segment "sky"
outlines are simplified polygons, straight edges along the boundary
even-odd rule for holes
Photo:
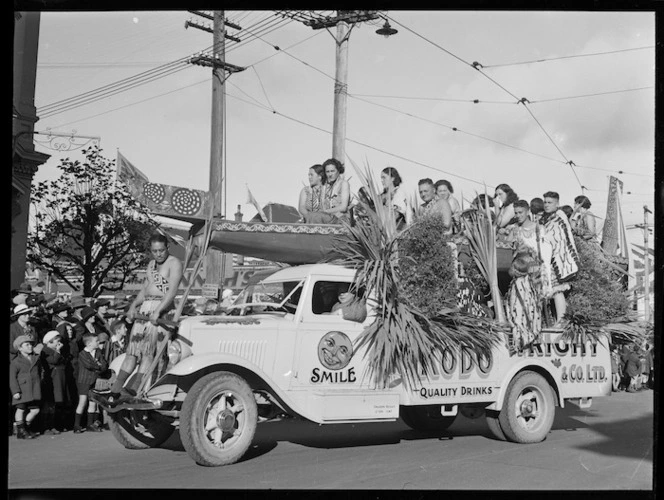
[[[615,175],[624,182],[623,212],[630,240],[643,244],[643,231],[632,226],[643,222],[643,205],[654,209],[654,153],[655,15],[651,12],[442,11],[386,11],[397,34],[387,39],[374,33],[383,21],[355,25],[349,38],[346,174],[354,194],[361,185],[351,162],[367,166],[376,177],[385,166],[398,168],[407,190],[415,194],[419,178],[448,179],[453,185],[457,198],[467,200],[504,182],[523,199],[529,200],[550,190],[560,192],[561,204],[571,205],[583,186],[602,225],[606,209],[609,175]],[[119,151],[154,182],[206,190],[209,182],[212,71],[197,65],[180,65],[181,70],[132,89],[69,110],[52,105],[212,47],[212,34],[184,26],[186,20],[208,21],[184,11],[112,12],[43,12],[41,21],[35,104],[40,117],[35,130],[100,137],[104,156],[114,159]],[[247,68],[227,79],[226,135],[227,193],[226,206],[229,219],[240,205],[246,221],[257,212],[247,201],[247,186],[260,203],[276,202],[295,206],[309,167],[331,157],[335,44],[331,34],[276,15],[274,11],[228,11],[226,17],[244,29],[228,31],[242,40],[228,43],[226,61]],[[52,155],[35,176],[36,181],[55,178],[60,158],[83,159],[79,151],[59,152],[38,145],[38,150]],[[475,61],[483,67],[481,72],[471,66]],[[530,105],[517,104],[524,96]]]

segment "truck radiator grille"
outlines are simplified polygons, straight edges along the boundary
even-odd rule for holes
[[[264,340],[260,341],[256,340],[252,341],[239,341],[221,341],[219,345],[220,352],[232,354],[236,355],[250,361],[258,366],[262,366],[264,361],[267,342]]]

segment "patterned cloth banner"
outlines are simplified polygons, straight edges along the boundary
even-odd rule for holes
[[[161,184],[150,182],[147,176],[131,163],[118,151],[116,178],[125,184],[130,194],[139,202],[157,215],[190,222],[206,220],[209,193],[205,191]]]
[[[615,177],[610,176],[609,183],[609,191],[607,205],[607,210],[602,235],[602,241],[601,246],[609,255],[619,255],[625,258],[629,258],[629,250],[626,231],[622,215],[621,206],[622,188],[624,183]]]

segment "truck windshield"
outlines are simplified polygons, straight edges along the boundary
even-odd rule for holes
[[[274,310],[281,310],[287,312],[294,313],[297,308],[300,298],[304,279],[297,281],[271,282],[267,283],[261,282],[247,286],[232,304],[231,309],[240,309],[244,307],[250,306],[251,313]]]

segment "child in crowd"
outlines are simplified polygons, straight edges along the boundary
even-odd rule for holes
[[[17,356],[10,361],[10,387],[12,395],[12,405],[16,408],[15,412],[16,434],[18,439],[31,439],[39,435],[29,428],[40,411],[41,389],[41,371],[40,356],[33,351],[33,339],[25,335],[20,335],[13,341],[13,346],[17,351]],[[26,409],[29,413],[25,415]]]
[[[43,419],[44,434],[51,435],[60,434],[59,428],[64,428],[63,421],[64,404],[67,399],[66,394],[66,359],[61,354],[63,347],[62,339],[56,329],[45,333],[43,340],[44,346],[41,353],[42,361],[42,392],[44,404]]]
[[[87,404],[87,410],[88,416],[86,429],[93,432],[101,432],[100,416],[97,410],[97,404],[93,401],[88,401],[89,391],[94,388],[97,379],[99,375],[107,370],[108,366],[99,347],[99,342],[98,335],[92,332],[86,331],[81,338],[85,348],[79,353],[78,362],[78,370],[77,385],[79,397],[79,401],[75,413],[74,433],[80,433],[85,430],[81,425],[81,420]]]
[[[118,319],[113,322],[110,327],[111,331],[111,336],[109,344],[108,359],[109,364],[117,357],[125,352],[126,346],[126,341],[128,330],[128,326],[124,319]]]

